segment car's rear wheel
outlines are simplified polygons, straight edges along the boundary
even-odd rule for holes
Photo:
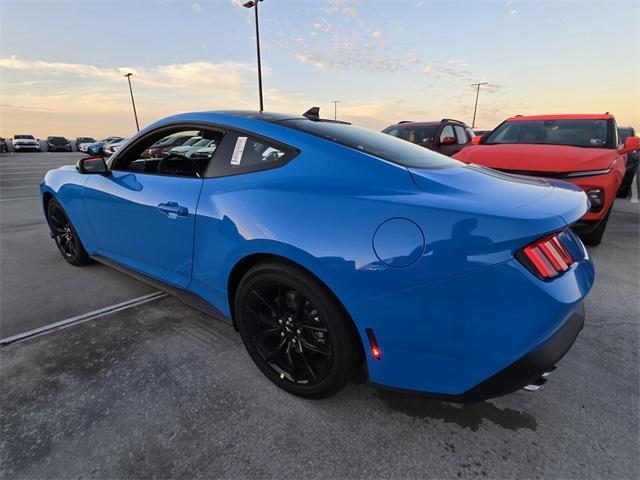
[[[600,244],[602,240],[608,221],[611,211],[611,207],[605,216],[594,230],[588,233],[580,235],[581,239],[585,245],[596,246]]]
[[[63,208],[55,198],[51,198],[48,203],[47,214],[48,221],[52,236],[61,254],[66,261],[72,265],[81,266],[91,263],[91,259],[81,243],[76,231]]]
[[[321,398],[329,396],[340,390],[351,379],[357,360],[356,335],[352,324],[335,298],[320,281],[301,269],[279,262],[265,262],[250,269],[241,280],[235,299],[235,320],[243,341],[253,361],[273,383],[292,394],[308,398]]]

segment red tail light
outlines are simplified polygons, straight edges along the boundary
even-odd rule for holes
[[[516,256],[527,268],[539,277],[545,279],[551,279],[569,269],[570,265],[575,261],[570,252],[564,247],[557,233],[552,235],[542,238],[523,248]]]

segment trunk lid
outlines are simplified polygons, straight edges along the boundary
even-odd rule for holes
[[[585,214],[589,207],[588,200],[584,192],[579,188],[567,182],[510,174],[477,165],[464,165],[460,167],[437,169],[408,169],[417,187],[425,193],[445,197],[453,203],[463,202],[467,205],[475,206],[478,212],[487,213],[510,217],[521,217],[546,215],[560,217],[566,225],[573,223]]]

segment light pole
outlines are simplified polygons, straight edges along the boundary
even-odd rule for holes
[[[481,82],[479,83],[475,83],[470,85],[472,86],[476,86],[477,88],[474,111],[472,125],[472,130],[475,126],[476,115],[477,109],[478,101],[480,86],[488,84],[488,82]]]
[[[334,103],[334,120],[337,120],[337,104],[341,102],[341,100],[335,100],[331,102]]]
[[[244,7],[249,8],[254,8],[255,12],[256,43],[257,51],[258,77],[259,103],[260,112],[264,111],[263,97],[262,84],[261,61],[260,50],[259,27],[259,21],[258,6],[259,2],[264,0],[252,0],[243,4]]]
[[[138,133],[139,131],[139,126],[137,114],[135,104],[134,98],[132,90],[131,82],[130,77],[134,74],[130,73],[128,73],[123,76],[127,77],[130,92],[133,109],[136,126]]]

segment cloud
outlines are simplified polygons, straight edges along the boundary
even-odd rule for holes
[[[201,6],[198,2],[191,4],[191,9],[195,12],[200,12],[202,11]]]
[[[133,81],[138,85],[165,89],[172,88],[206,87],[212,90],[237,91],[244,85],[255,72],[255,67],[236,62],[228,62],[214,63],[205,61],[163,65],[147,68],[121,67],[105,67],[87,64],[79,64],[60,62],[52,62],[37,60],[24,60],[14,56],[0,58],[0,68],[19,71],[27,72],[31,75],[40,74],[56,76],[61,75],[67,75],[72,77],[113,82],[122,82],[124,74],[130,72],[134,74]]]
[[[514,17],[518,15],[519,11],[516,9],[512,9],[508,11],[509,16]]]
[[[371,35],[374,39],[379,40],[383,38],[383,33],[379,30],[375,30],[371,32]]]

